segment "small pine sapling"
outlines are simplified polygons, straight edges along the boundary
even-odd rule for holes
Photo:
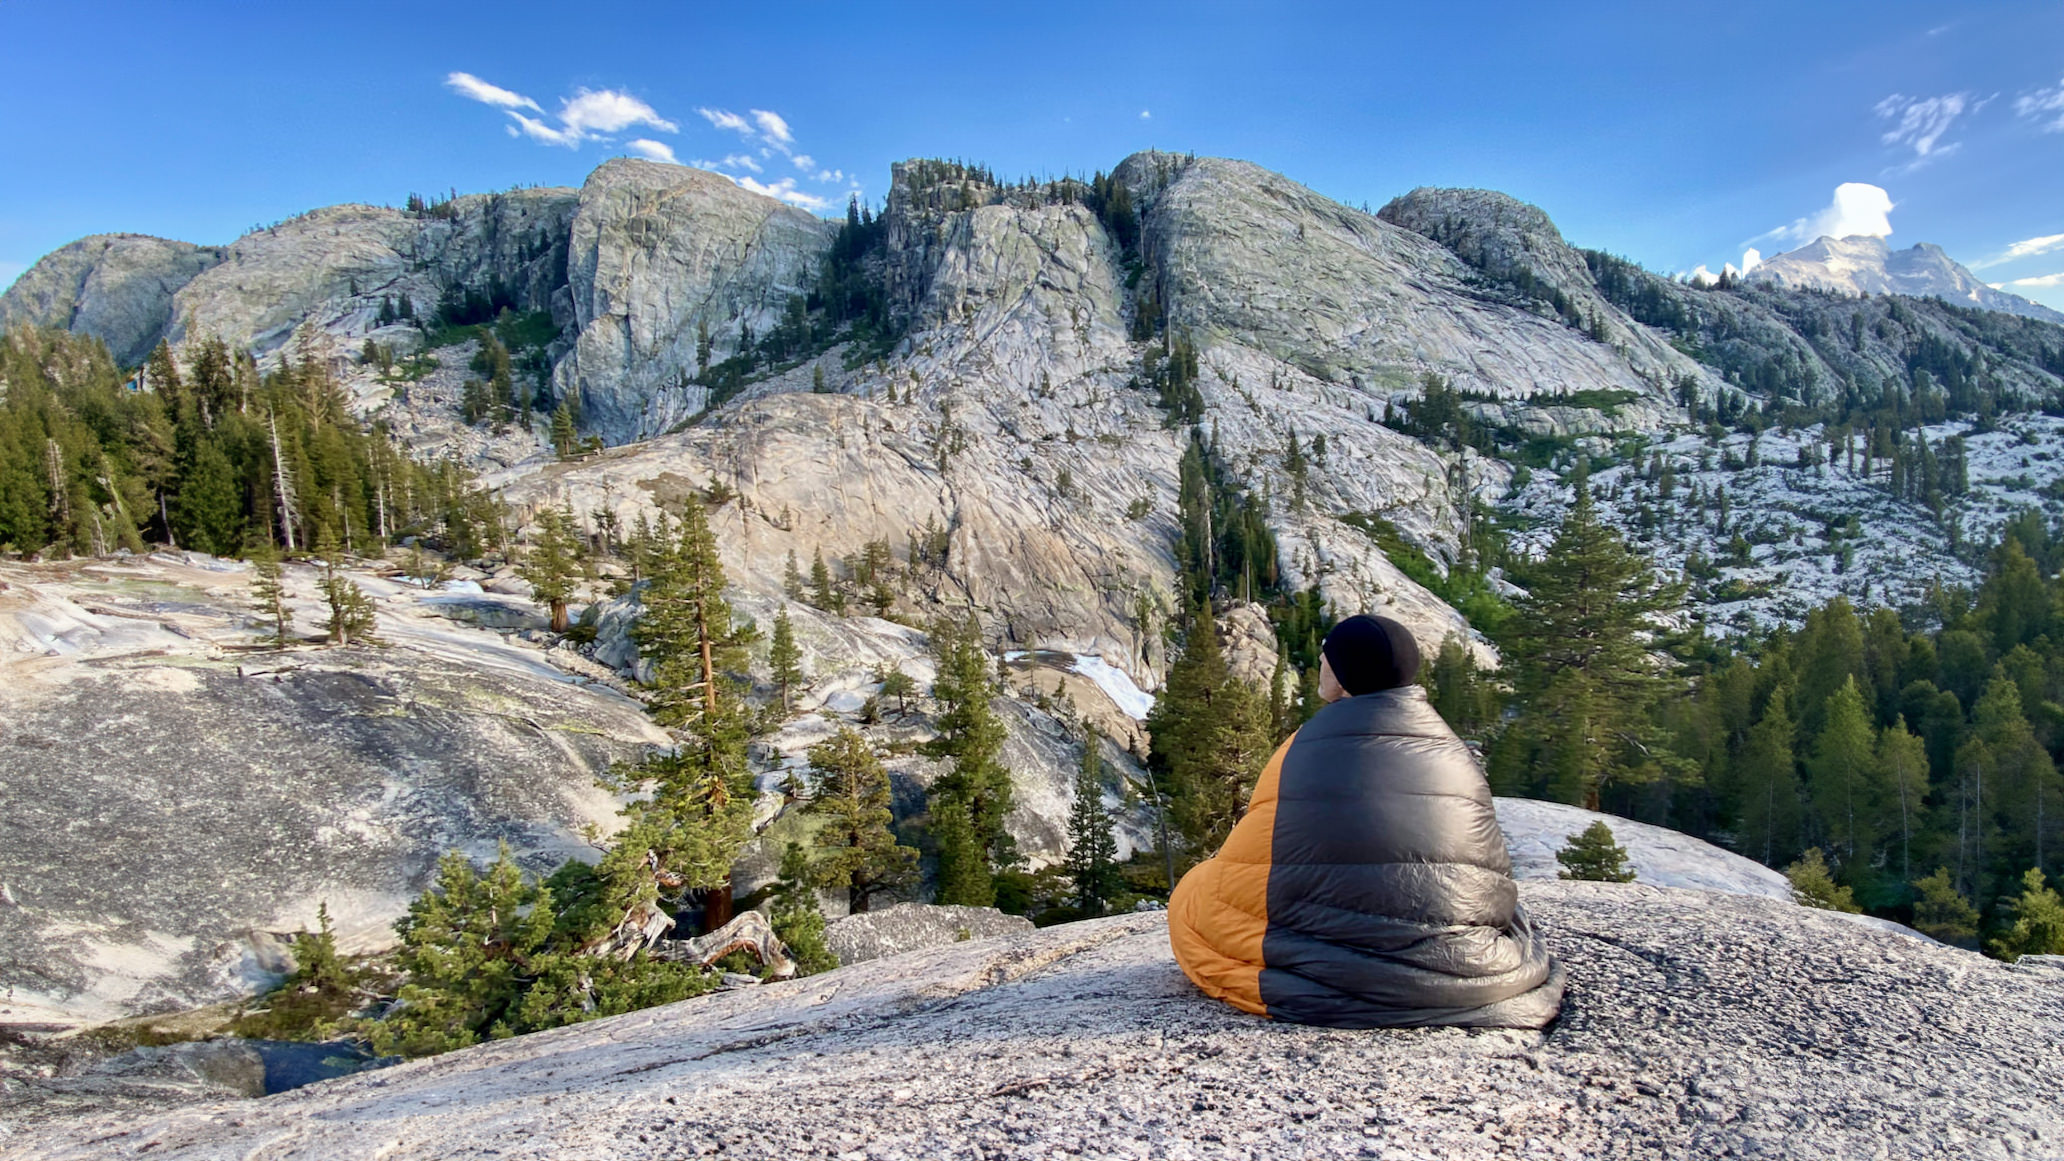
[[[1556,859],[1565,868],[1558,874],[1560,879],[1620,883],[1632,882],[1636,877],[1634,870],[1627,866],[1628,852],[1617,843],[1607,824],[1602,821],[1594,821],[1583,831],[1571,837],[1566,845],[1556,853]]]
[[[1798,861],[1785,868],[1783,872],[1791,884],[1795,901],[1804,906],[1859,915],[1863,909],[1855,901],[1851,887],[1836,885],[1826,863],[1823,851],[1816,847],[1808,849]]]

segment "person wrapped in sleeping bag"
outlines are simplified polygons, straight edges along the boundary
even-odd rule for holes
[[[1565,974],[1538,939],[1521,907],[1488,785],[1475,760],[1415,684],[1420,652],[1408,630],[1392,619],[1357,615],[1338,624],[1322,644],[1321,695],[1328,703],[1274,752],[1261,773],[1247,810],[1219,852],[1187,873],[1169,899],[1169,935],[1178,964],[1202,991],[1247,1012],[1285,1021],[1344,1028],[1435,1025],[1540,1029],[1559,1015]]]

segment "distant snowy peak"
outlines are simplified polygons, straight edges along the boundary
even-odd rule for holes
[[[2064,314],[1989,286],[1948,256],[1939,246],[1923,242],[1905,250],[1892,250],[1882,237],[1860,235],[1841,238],[1823,236],[1809,245],[1769,258],[1754,267],[1747,279],[1787,287],[1831,290],[1852,294],[1895,294],[1918,297],[1938,297],[1946,301],[2064,324]]]

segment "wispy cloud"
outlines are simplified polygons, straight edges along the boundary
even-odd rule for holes
[[[2017,98],[2013,106],[2017,115],[2042,122],[2041,127],[2045,132],[2064,132],[2064,78],[2056,86],[2038,89]]]
[[[793,135],[786,121],[777,114],[770,111],[756,109],[751,111],[752,116],[760,131],[763,140],[786,153],[793,142]]]
[[[445,84],[459,94],[475,101],[503,108],[527,108],[541,113],[542,109],[530,98],[487,82],[471,74],[463,72],[451,72],[446,79]]]
[[[2002,283],[1992,284],[1996,290],[2012,287],[2032,288],[2048,288],[2064,286],[2064,272],[2055,273],[2012,280]]]
[[[636,125],[669,133],[678,132],[678,124],[661,116],[650,104],[620,90],[577,90],[571,98],[562,98],[557,114],[547,114],[535,100],[463,72],[453,72],[446,77],[446,86],[463,97],[501,109],[513,122],[506,127],[511,136],[525,137],[543,144],[575,149],[587,141],[609,143],[611,135]],[[522,108],[539,114],[535,117],[524,114]]]
[[[2064,249],[2064,233],[2026,239],[2012,243],[2000,253],[1984,260],[1970,264],[1969,268],[1973,270],[1986,269],[2026,258],[2034,257]]]
[[[1151,120],[1151,111],[1144,109],[1139,113],[1139,119],[1144,120]]]
[[[1883,237],[1893,233],[1888,217],[1895,204],[1884,189],[1875,185],[1851,182],[1838,185],[1829,205],[1812,214],[1766,232],[1749,241],[1754,242],[1769,240],[1796,243],[1807,243],[1824,236],[1839,238],[1861,235]]]
[[[671,147],[662,142],[642,138],[632,140],[626,143],[626,148],[640,156],[653,161],[676,165],[680,164]]]
[[[784,177],[772,183],[762,183],[750,177],[726,175],[737,185],[752,192],[775,198],[786,203],[815,212],[820,212],[832,206],[830,199],[811,194],[797,188],[796,178]]]
[[[749,147],[747,151],[728,153],[719,161],[697,160],[694,165],[720,172],[744,188],[814,211],[830,207],[830,200],[798,189],[798,178],[788,177],[766,183],[748,175],[765,175],[764,162],[779,156],[785,157],[806,179],[826,185],[847,181],[849,176],[843,169],[821,165],[813,155],[800,149],[793,126],[777,112],[753,108],[744,115],[723,108],[699,107],[696,111],[713,129],[735,134]],[[859,182],[852,181],[852,189],[859,190]]]
[[[1881,100],[1873,109],[1879,118],[1891,121],[1893,125],[1881,135],[1881,144],[1910,147],[1918,159],[1949,153],[1958,148],[1956,143],[1942,144],[1942,138],[1965,112],[1975,112],[1987,102],[1974,100],[1972,93],[1955,93],[1926,98],[1916,98],[1896,93]]]
[[[753,136],[753,128],[746,119],[732,112],[704,107],[700,107],[695,111],[714,127],[720,130],[737,132],[749,139]]]

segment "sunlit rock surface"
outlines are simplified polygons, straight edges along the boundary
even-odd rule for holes
[[[2041,1049],[2064,1037],[2063,993],[2053,979],[1964,952],[1869,930],[1776,900],[1635,885],[1531,882],[1521,893],[1571,980],[1561,1021],[1543,1032],[1338,1031],[1267,1023],[1201,996],[1173,964],[1160,914],[1127,916],[954,945],[493,1044],[250,1103],[218,1103],[139,1119],[108,1116],[24,1130],[8,1142],[10,1156],[29,1159],[266,1157],[272,1161],[537,1156],[639,1161],[720,1153],[809,1157],[1435,1157],[1457,1161],[1504,1157],[2004,1158],[2045,1156],[2064,1129],[2054,1095],[2064,1083],[2064,1057]]]

